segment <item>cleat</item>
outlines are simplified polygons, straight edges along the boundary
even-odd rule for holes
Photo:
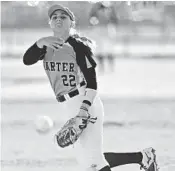
[[[141,167],[140,168],[145,170],[146,171],[157,171],[159,170],[157,164],[155,150],[151,147],[149,148],[144,149],[142,152],[141,152],[143,156],[142,162],[140,163]]]

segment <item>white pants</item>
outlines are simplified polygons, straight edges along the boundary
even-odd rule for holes
[[[89,112],[92,117],[97,117],[97,119],[96,123],[89,123],[87,127],[83,132],[79,139],[75,144],[74,146],[75,152],[75,156],[82,170],[89,171],[97,171],[99,170],[108,164],[104,157],[103,152],[103,126],[104,112],[103,105],[99,96],[97,95],[92,105],[89,109]],[[85,89],[86,88],[82,87],[78,90],[80,90],[80,95],[78,95],[60,104],[65,106],[63,107],[66,111],[66,115],[68,113],[70,118],[76,116],[78,113],[83,100],[83,96]]]

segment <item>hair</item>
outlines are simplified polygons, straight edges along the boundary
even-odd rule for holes
[[[94,53],[96,48],[96,42],[95,41],[91,39],[86,36],[81,36],[79,32],[77,32],[77,31],[75,28],[71,28],[70,31],[70,36],[80,43],[87,47],[91,50],[92,53]]]
[[[70,24],[72,24],[71,27],[73,30],[75,28],[76,24],[76,22],[71,20],[72,23]]]
[[[77,58],[76,57],[77,61],[77,63],[79,66],[81,62],[82,63],[83,60],[80,60],[84,58],[84,61],[86,56],[94,68],[96,67],[96,63],[94,59],[94,46],[95,48],[93,41],[86,37],[83,37],[81,36],[77,33],[76,33],[72,35],[71,34],[67,41],[73,48],[76,54]]]

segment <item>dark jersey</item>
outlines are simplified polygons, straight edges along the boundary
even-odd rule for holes
[[[81,38],[77,38],[69,37],[68,39],[62,47],[56,51],[48,47],[44,47],[43,49],[38,48],[36,44],[36,43],[28,49],[24,55],[23,60],[24,64],[29,65],[36,63],[39,60],[43,60],[43,65],[50,82],[54,92],[56,96],[62,95],[67,93],[73,90],[84,80],[86,81],[86,87],[89,88],[93,89],[97,89],[96,75],[95,70],[96,64],[93,58],[93,54],[90,47],[88,45],[88,40],[82,40]]]

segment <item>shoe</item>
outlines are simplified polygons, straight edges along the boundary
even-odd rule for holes
[[[143,156],[142,162],[140,163],[141,167],[140,168],[145,170],[146,171],[158,171],[159,169],[157,165],[156,159],[155,148],[154,150],[151,146],[150,148],[147,148],[145,149],[141,152]]]

